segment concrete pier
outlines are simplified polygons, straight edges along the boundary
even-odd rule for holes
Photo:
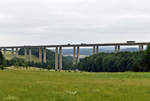
[[[14,56],[14,48],[12,48],[12,54],[11,52],[12,55],[12,59]]]
[[[76,64],[76,47],[74,45],[73,50],[73,64]]]
[[[118,52],[120,52],[120,45],[118,45]]]
[[[99,46],[96,46],[96,54],[100,53],[99,52]]]
[[[115,53],[121,52],[120,51],[120,45],[115,45]]]
[[[29,50],[29,61],[32,62],[32,51],[30,47]]]
[[[24,60],[27,61],[28,61],[27,56],[27,48],[24,48]]]
[[[43,58],[43,62],[46,63],[47,62],[46,59],[46,48],[44,48],[43,53],[44,51],[43,55],[44,53]]]
[[[62,70],[62,47],[60,47],[59,50],[59,70]]]
[[[80,55],[79,57],[80,53],[79,46],[77,48],[77,63],[81,62],[80,61]]]
[[[139,52],[143,51],[144,50],[144,46],[143,45],[139,45]]]
[[[39,48],[39,62],[43,63],[42,62],[42,50],[43,49]]]
[[[57,72],[58,68],[58,47],[56,47],[55,52],[55,69]]]
[[[115,53],[118,53],[118,47],[119,46],[115,45]]]
[[[17,58],[19,53],[18,52],[18,48],[16,48],[16,56]]]
[[[4,57],[6,57],[6,48],[4,48]]]
[[[93,56],[95,53],[95,48],[97,47],[93,46]]]

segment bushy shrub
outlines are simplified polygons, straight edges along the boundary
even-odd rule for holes
[[[9,65],[12,66],[18,67],[19,66],[27,67],[28,65],[28,63],[23,60],[25,59],[15,57],[13,58],[9,61]]]
[[[7,65],[6,61],[1,51],[0,52],[0,69],[3,70],[4,70],[6,65]]]
[[[2,65],[0,65],[0,70],[4,70],[6,68]]]

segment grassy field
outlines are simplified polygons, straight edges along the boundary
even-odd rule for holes
[[[7,70],[3,71],[0,71],[0,101],[150,101],[150,73],[134,73],[130,72],[122,73],[88,73],[84,72],[80,73],[74,72],[75,73],[69,72],[58,72],[34,70]]]

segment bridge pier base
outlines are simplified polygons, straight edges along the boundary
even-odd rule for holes
[[[59,69],[61,72],[62,68],[62,47],[59,47]]]
[[[139,52],[143,51],[144,50],[144,46],[143,45],[139,45]]]
[[[6,59],[6,48],[4,48],[4,56]]]
[[[73,65],[77,64],[76,63],[76,47],[74,45],[73,50]]]
[[[46,59],[46,48],[44,48],[43,53],[44,51],[43,55],[44,53],[43,58],[43,62],[46,63],[47,62]]]
[[[11,51],[12,57],[13,59],[14,57],[14,48],[12,48],[12,53]]]
[[[39,48],[39,62],[42,63],[42,50],[43,49]]]
[[[24,48],[24,60],[27,61],[28,61],[27,58],[27,48]]]
[[[16,48],[16,57],[18,57],[18,48]]]
[[[78,45],[77,50],[77,63],[81,62],[80,61],[80,47]]]
[[[32,61],[32,51],[30,47],[29,49],[29,58],[30,64]]]
[[[120,45],[115,45],[115,53],[121,52],[120,51]]]
[[[117,45],[115,45],[115,53],[119,52],[117,50]]]
[[[118,45],[118,52],[120,52],[120,45]]]
[[[99,52],[99,46],[96,46],[96,54],[100,53]]]
[[[94,45],[93,47],[93,54],[94,56],[95,52],[96,47]]]
[[[56,47],[55,52],[55,69],[57,72],[58,68],[58,47]]]

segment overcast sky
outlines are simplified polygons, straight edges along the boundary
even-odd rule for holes
[[[146,41],[150,41],[150,0],[0,0],[0,45],[28,45],[33,44],[35,45],[42,44],[40,45],[47,44],[84,43],[89,43],[110,42],[123,42],[127,40],[133,40],[141,42]]]

